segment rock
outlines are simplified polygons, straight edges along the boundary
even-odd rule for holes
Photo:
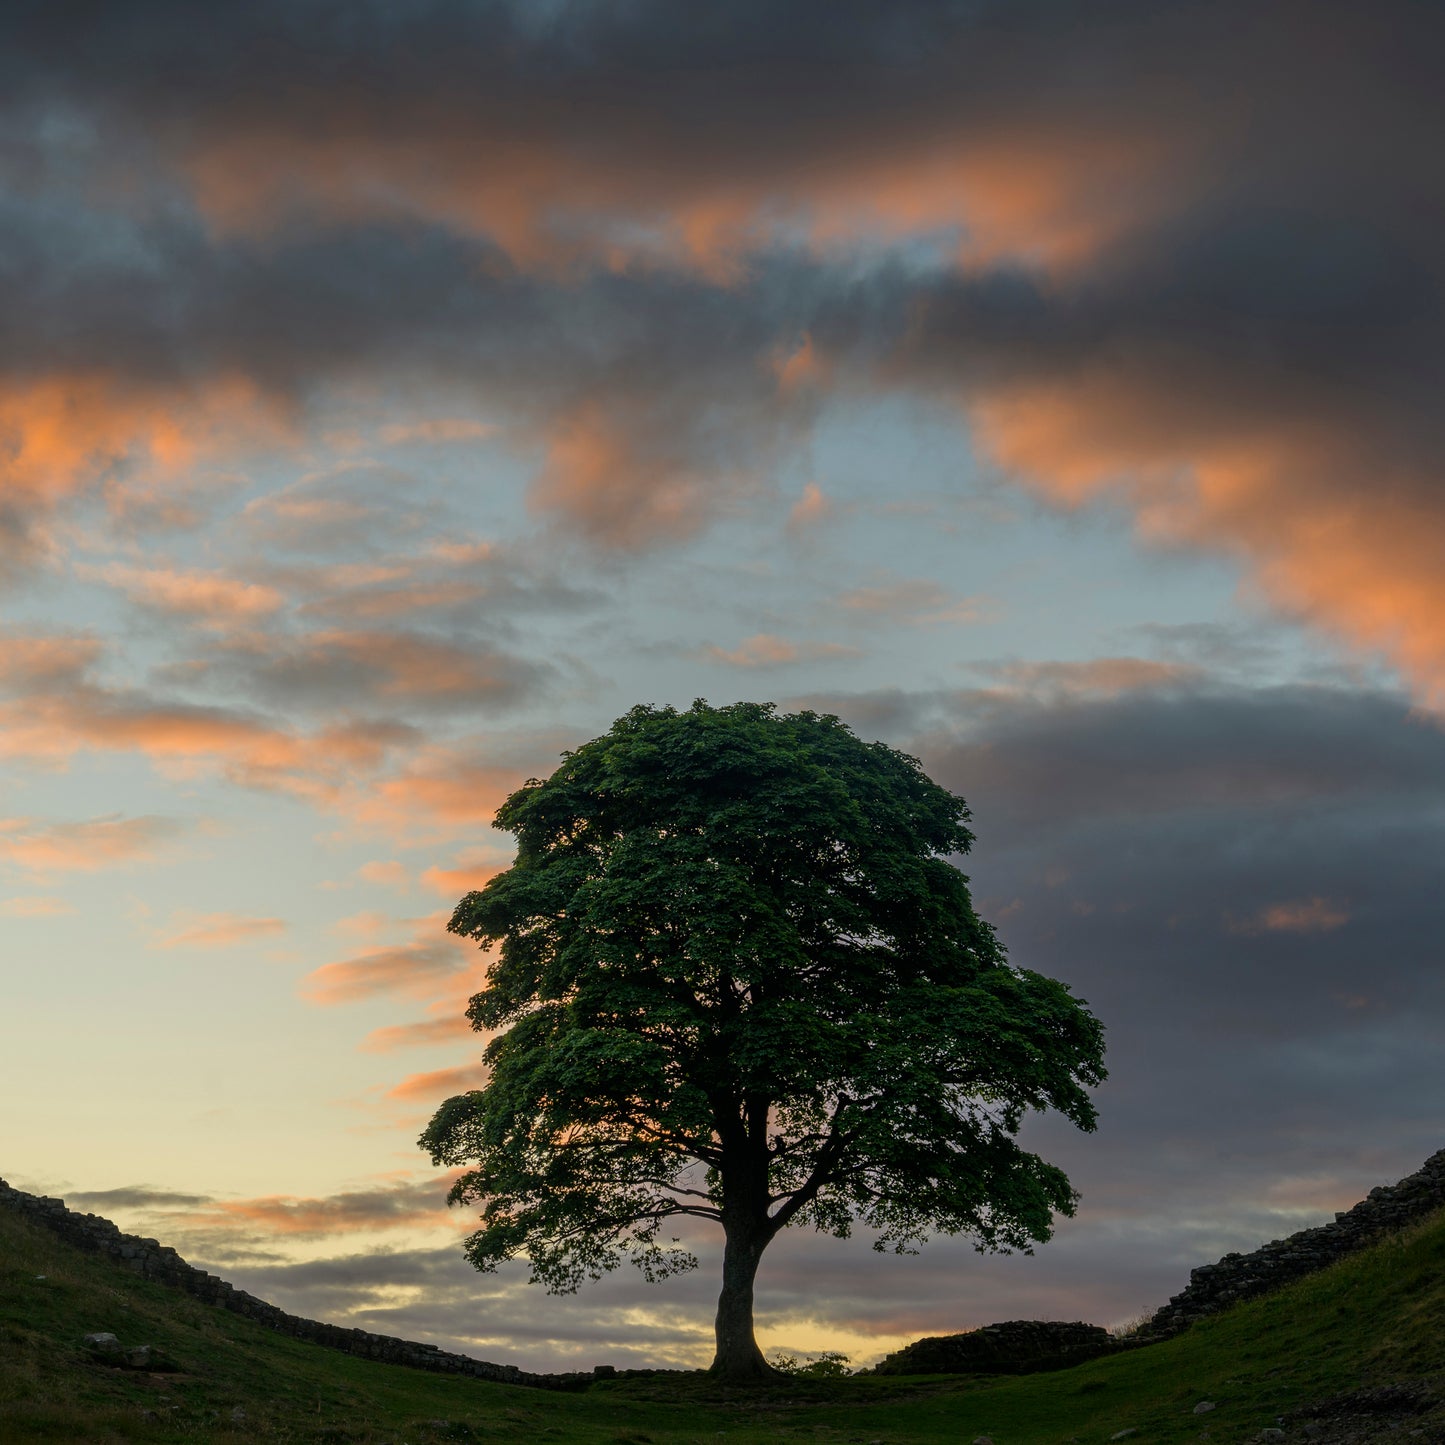
[[[1194,1415],[1201,1415],[1213,1410],[1216,1408],[1216,1402],[1209,1400],[1204,1400],[1196,1404],[1193,1408]]]
[[[1137,1427],[1126,1427],[1108,1437],[1111,1442],[1124,1440],[1137,1434]]]
[[[991,1437],[984,1435],[980,1435],[971,1442],[971,1445],[995,1445]]]
[[[230,1411],[229,1419],[234,1424],[245,1424],[247,1417],[245,1410],[241,1407],[237,1406]]]
[[[152,1348],[146,1344],[129,1348],[125,1353],[125,1363],[128,1368],[137,1369],[144,1369],[149,1367],[152,1362]]]
[[[1259,1432],[1257,1439],[1267,1445],[1278,1445],[1286,1439],[1285,1431],[1276,1427],[1267,1427]]]
[[[121,1350],[120,1342],[114,1334],[109,1332],[95,1332],[84,1336],[83,1343],[92,1350],[104,1354],[118,1354]]]

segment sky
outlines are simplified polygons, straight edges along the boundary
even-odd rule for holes
[[[1018,964],[1064,980],[1104,1021],[1110,1052],[1095,1134],[1034,1116],[1023,1139],[1071,1175],[1080,1207],[1033,1256],[978,1256],[965,1239],[934,1239],[915,1259],[789,1230],[764,1259],[757,1307],[764,1350],[841,1350],[861,1364],[913,1338],[1016,1317],[1123,1323],[1164,1303],[1196,1265],[1323,1220],[1445,1145],[1445,729],[1445,373],[1441,11],[1423,4],[1000,0],[732,0],[702,8],[645,0],[250,0],[244,4],[16,2],[0,26],[0,1175],[145,1233],[290,1310],[539,1368],[707,1362],[719,1246],[700,1231],[701,1270],[654,1286],[629,1269],[560,1299],[527,1284],[523,1265],[478,1276],[458,1247],[471,1225],[414,1141],[439,1102],[484,1080],[464,1010],[487,958],[444,930],[456,900],[509,862],[498,802],[634,705],[763,700],[824,711],[911,753],[973,807],[972,892]]]

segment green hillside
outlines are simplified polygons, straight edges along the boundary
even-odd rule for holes
[[[762,1391],[726,1391],[699,1375],[601,1382],[582,1394],[561,1394],[452,1378],[361,1360],[279,1335],[77,1250],[39,1227],[0,1211],[0,1440],[77,1442],[266,1440],[305,1442],[550,1441],[730,1445],[752,1442],[967,1442],[984,1433],[1000,1445],[1100,1445],[1121,1430],[1134,1429],[1128,1445],[1193,1441],[1248,1442],[1284,1414],[1288,1441],[1392,1439],[1407,1445],[1445,1439],[1445,1413],[1359,1413],[1308,1429],[1288,1412],[1338,1394],[1398,1384],[1445,1387],[1445,1213],[1274,1295],[1207,1321],[1173,1340],[1055,1374],[1001,1380],[957,1377],[805,1380]],[[84,1334],[110,1330],[125,1346],[151,1344],[177,1368],[167,1373],[132,1372],[97,1363],[81,1345]],[[1207,1399],[1217,1407],[1201,1416],[1193,1408]]]

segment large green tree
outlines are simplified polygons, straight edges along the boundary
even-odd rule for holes
[[[715,709],[699,701],[688,711],[639,707],[505,801],[495,823],[518,838],[516,863],[459,902],[450,929],[501,949],[467,1016],[489,1032],[487,1087],[445,1101],[419,1141],[437,1164],[474,1166],[452,1187],[451,1202],[481,1204],[481,1226],[465,1247],[480,1270],[524,1254],[544,1286],[566,1292],[632,1254],[650,1278],[697,1263],[672,1234],[680,1219],[706,1219],[722,1226],[724,1251],[713,1370],[734,1379],[770,1373],[753,1337],[753,1283],[763,1251],[783,1227],[806,1224],[844,1238],[861,1221],[882,1248],[911,1249],[933,1231],[971,1236],[979,1249],[1025,1248],[1050,1236],[1054,1211],[1072,1214],[1076,1196],[1064,1174],[1015,1142],[1025,1111],[1055,1109],[1086,1130],[1096,1117],[1086,1088],[1103,1079],[1101,1025],[1061,983],[1009,965],[991,927],[974,913],[965,878],[949,859],[971,847],[965,802],[928,779],[915,759],[880,743],[863,743],[838,718],[745,703]]]

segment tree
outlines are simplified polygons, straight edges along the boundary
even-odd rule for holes
[[[561,1293],[633,1256],[650,1280],[698,1262],[668,1231],[690,1218],[720,1223],[725,1242],[713,1371],[734,1379],[771,1375],[753,1334],[753,1284],[763,1251],[783,1227],[806,1224],[845,1238],[856,1221],[876,1232],[876,1247],[911,1252],[931,1231],[972,1236],[976,1248],[1008,1251],[1050,1238],[1054,1211],[1072,1215],[1076,1196],[1064,1174],[1014,1141],[1026,1111],[1054,1108],[1087,1131],[1096,1119],[1086,1088],[1103,1080],[1101,1025],[1063,984],[1008,964],[992,928],[974,913],[965,878],[947,858],[971,847],[965,802],[928,779],[916,760],[881,743],[863,743],[838,718],[750,703],[714,708],[700,701],[687,711],[639,707],[506,800],[494,824],[518,837],[516,863],[459,902],[449,929],[501,949],[467,1015],[478,1030],[497,1031],[486,1048],[487,1087],[445,1101],[419,1141],[437,1165],[475,1165],[451,1188],[450,1203],[480,1203],[482,1224],[465,1246],[478,1269],[526,1254],[535,1281]]]

